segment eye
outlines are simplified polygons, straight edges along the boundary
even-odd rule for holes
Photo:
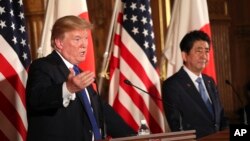
[[[77,42],[78,42],[82,39],[80,38],[75,38],[74,40]]]
[[[197,54],[198,53],[202,53],[202,49],[196,49]]]
[[[206,48],[205,51],[207,53],[209,53],[210,49],[208,48]]]
[[[87,40],[88,40],[88,36],[85,36],[84,39]]]

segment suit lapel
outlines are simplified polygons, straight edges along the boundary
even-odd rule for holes
[[[57,53],[56,51],[53,51],[50,55],[49,57],[52,62],[57,66],[59,71],[62,75],[60,76],[62,76],[62,80],[66,80],[70,72],[70,71],[67,67],[66,65],[61,58]],[[95,96],[95,92],[91,85],[87,87],[87,91],[88,91],[91,103],[92,108],[98,124],[99,124],[99,119],[97,113],[98,115],[98,107],[97,103]],[[76,93],[76,97],[79,99],[83,107],[85,112],[86,112],[85,108],[82,93],[81,95],[78,91],[78,93]]]
[[[66,80],[68,76],[70,71],[69,70],[61,58],[56,52],[57,51],[53,51],[51,54],[52,59],[57,65],[59,70],[62,74],[62,75],[65,79],[63,80]],[[98,123],[98,118],[97,114],[98,109],[97,106],[98,108],[96,101],[94,97],[95,92],[92,87],[91,85],[87,87],[87,91],[88,91],[91,103],[92,108],[94,112],[95,117],[96,117]],[[77,98],[80,99],[81,103],[85,110],[84,102],[83,100],[82,93],[81,95],[79,91],[76,95]]]
[[[97,102],[95,99],[95,97],[93,93],[93,88],[92,90],[91,86],[89,86],[85,89],[87,89],[91,103],[91,106],[95,117],[98,125],[99,125],[99,118],[97,110],[98,112],[98,110],[97,106],[98,107],[96,102]],[[86,108],[84,103],[82,94],[79,92],[75,95],[80,99],[80,100],[82,104],[82,106],[84,107],[85,113],[86,111],[85,107]]]
[[[96,97],[98,96],[95,92],[92,86],[93,85],[91,85],[87,87],[87,91],[88,90],[91,102],[91,105],[94,112],[94,114],[96,118],[97,122],[99,122],[99,118],[98,113],[99,109],[98,108],[98,101]]]
[[[58,69],[61,73],[64,78],[66,78],[63,80],[66,80],[70,71],[69,70],[61,58],[56,52],[57,51],[53,51],[51,55],[53,61],[55,61],[56,65],[57,63]],[[85,110],[85,108],[83,98],[81,93],[79,91],[76,95],[77,98],[80,99],[81,103]],[[88,89],[89,95],[91,95],[90,91]],[[95,109],[93,109],[94,111],[95,113]]]
[[[187,95],[189,95],[190,96],[192,100],[194,100],[197,105],[201,108],[201,112],[205,112],[205,114],[212,116],[208,110],[199,93],[193,82],[186,72],[185,72],[183,68],[179,71],[181,82],[181,84],[187,93]]]
[[[64,78],[66,78],[63,80],[66,80],[68,76],[69,72],[69,70],[66,65],[61,58],[56,52],[57,51],[53,51],[51,54],[51,61],[55,62],[56,66],[57,65],[59,72],[61,72],[61,73],[63,77]]]
[[[214,84],[213,84],[209,78],[205,76],[203,76],[203,78],[207,91],[212,102],[212,104],[215,116],[216,116],[217,112],[216,113],[217,108],[215,107],[218,107],[218,103],[216,97],[216,93],[214,93],[212,88]]]
[[[184,88],[188,95],[192,97],[192,98],[197,104],[202,105],[202,100],[197,89],[193,83],[191,79],[188,75],[184,70],[183,67],[180,71],[181,84],[183,88]]]

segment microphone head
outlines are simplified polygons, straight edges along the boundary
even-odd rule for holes
[[[125,78],[124,83],[125,83],[129,85],[133,84],[128,80],[126,79]]]

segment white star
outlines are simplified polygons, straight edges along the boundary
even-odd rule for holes
[[[20,12],[20,14],[18,16],[21,18],[19,19],[24,19],[24,13]]]
[[[149,7],[148,11],[150,14],[151,16],[151,11],[152,13],[151,8],[152,7]]]
[[[136,3],[131,3],[133,4],[129,7],[132,8],[133,10],[136,9]]]
[[[15,25],[12,21],[11,27],[13,30],[14,32],[15,28]]]
[[[1,16],[4,12],[5,14],[5,7],[0,7],[0,14]]]
[[[133,30],[132,31],[134,34],[135,35],[139,33],[138,30],[138,28],[133,27]]]
[[[21,7],[23,4],[22,0],[18,0],[20,1],[18,2]]]
[[[14,43],[15,45],[17,42],[17,40],[15,36],[14,35],[12,40]]]
[[[149,47],[149,44],[146,40],[144,43],[144,47],[147,48]]]
[[[144,29],[143,32],[144,36],[146,37],[148,34],[148,30]]]
[[[143,13],[146,9],[145,10],[145,5],[141,4],[140,9]]]
[[[21,43],[24,47],[26,44],[26,40],[22,39]]]
[[[154,32],[152,32],[151,35],[152,39],[154,39]]]
[[[142,17],[142,18],[141,22],[145,25],[147,22],[147,18],[146,17]]]
[[[154,43],[151,48],[153,49],[154,52],[156,50],[155,45]]]
[[[127,20],[127,15],[125,13],[123,16],[123,21]]]
[[[22,32],[21,33],[25,32],[25,28],[26,27],[22,26],[18,29]]]
[[[28,57],[27,56],[27,52],[26,54],[24,51],[22,56],[24,59],[25,61]]]
[[[12,8],[10,12],[11,17],[15,16],[14,15]]]
[[[0,26],[3,30],[4,27],[6,27],[5,21],[0,20]]]
[[[155,55],[153,58],[154,59],[152,59],[154,63],[157,63],[157,59]]]
[[[150,18],[150,22],[149,22],[152,27],[153,25],[152,18],[151,20]]]
[[[138,21],[137,18],[137,16],[133,15],[132,16],[131,21],[132,19],[133,23],[137,21]]]

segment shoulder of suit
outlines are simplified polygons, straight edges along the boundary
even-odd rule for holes
[[[206,74],[202,74],[203,80],[204,78],[207,79],[214,79]]]
[[[202,74],[203,79],[205,82],[212,83],[214,84],[215,82],[212,77],[209,76],[205,74]]]
[[[50,54],[45,57],[43,57],[33,60],[31,64],[31,68],[33,66],[38,66],[36,65],[43,66],[51,66],[49,65],[53,66],[57,66],[55,65],[60,64],[60,56],[55,53],[51,52],[53,53]]]
[[[177,73],[174,74],[165,80],[163,81],[163,85],[174,84],[179,83],[182,79],[182,75],[181,74],[177,72]]]

